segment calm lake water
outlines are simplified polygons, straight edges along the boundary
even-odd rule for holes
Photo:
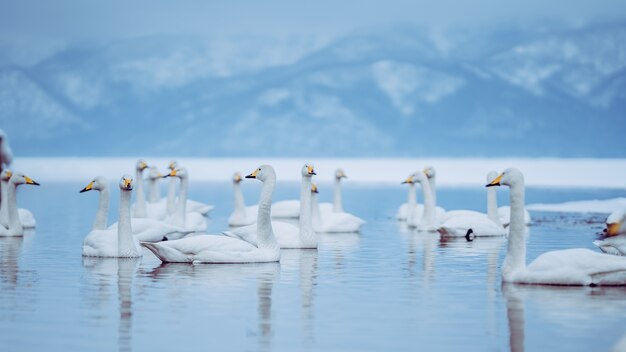
[[[567,351],[608,351],[626,345],[626,288],[566,288],[501,285],[500,271],[506,248],[505,238],[443,241],[437,235],[412,232],[399,225],[393,217],[399,204],[406,201],[406,189],[399,186],[345,185],[343,207],[367,220],[360,234],[322,235],[319,250],[283,250],[280,264],[216,265],[163,264],[144,248],[144,258],[135,260],[81,258],[82,239],[89,231],[96,211],[96,192],[77,193],[87,182],[43,184],[40,188],[21,186],[17,202],[33,211],[38,221],[37,229],[23,238],[0,238],[0,351],[143,351],[147,350],[282,351],[395,351],[399,350],[486,351],[562,350]],[[528,261],[548,250],[575,247],[592,248],[605,216],[534,212],[528,240]],[[226,220],[232,208],[230,183],[191,184],[191,198],[216,204],[208,230],[214,234],[226,228]],[[528,189],[527,202],[555,202],[623,196],[623,190]],[[485,189],[443,189],[439,191],[439,203],[449,210],[461,208],[485,210]],[[298,184],[279,184],[274,200],[298,197]],[[261,183],[246,182],[243,188],[249,203],[256,202]],[[330,199],[332,187],[323,183],[320,188],[322,202]],[[115,220],[119,191],[113,190],[111,220]],[[507,204],[508,190],[499,189],[500,204]]]

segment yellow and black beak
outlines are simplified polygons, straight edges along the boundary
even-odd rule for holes
[[[311,188],[311,192],[313,193],[317,193],[315,194],[319,193],[318,189],[316,185],[317,184],[312,184]]]
[[[614,236],[618,235],[620,231],[621,224],[622,223],[619,222],[615,223],[607,224],[606,232],[607,236]]]
[[[500,174],[500,175],[484,187],[500,186],[501,185],[500,183],[503,176],[503,174]]]
[[[83,193],[89,191],[90,191],[94,188],[93,187],[94,182],[92,180],[88,185],[83,188],[79,193]]]
[[[340,177],[338,178],[347,178],[347,175],[345,173],[341,172],[338,176]]]
[[[174,170],[176,165],[174,164],[176,163],[172,162],[168,165],[168,167],[170,170]]]
[[[143,162],[141,162],[140,165],[140,170],[142,171],[146,169],[147,167],[148,169],[148,167],[147,163]]]
[[[401,183],[401,184],[405,184],[409,183],[409,184],[413,183],[413,177],[411,176],[409,176],[406,180]]]
[[[36,182],[27,176],[24,176],[24,178],[26,182],[26,184],[35,185],[40,185],[40,184]]]
[[[123,181],[124,188],[127,189],[132,189],[132,179],[128,178],[125,178]]]
[[[247,178],[256,178],[258,174],[258,173],[260,170],[260,168],[256,169],[255,171],[250,174],[244,177]]]
[[[175,177],[177,175],[177,171],[178,170],[174,169],[170,171],[170,173],[162,177],[164,178],[171,177]]]
[[[242,180],[242,179],[241,175],[237,174],[233,177],[233,180],[236,182],[241,182]]]
[[[308,174],[311,175],[316,175],[315,171],[314,170],[313,166],[307,165]]]
[[[160,173],[157,173],[157,177],[160,178],[164,178],[168,176],[166,175],[164,175]]]

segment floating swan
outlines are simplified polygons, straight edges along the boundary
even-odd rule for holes
[[[412,180],[412,174],[401,184],[409,184],[408,193],[408,198],[407,202],[402,204],[398,209],[396,215],[396,219],[402,221],[406,221],[410,213],[414,214],[411,216],[420,217],[424,207],[418,204],[417,205],[415,184]]]
[[[148,196],[147,201],[150,203],[158,203],[161,199],[160,189],[158,185],[158,181],[164,177],[158,170],[155,166],[149,167],[148,176],[147,181],[148,179]]]
[[[280,258],[280,250],[272,229],[271,218],[271,201],[276,181],[274,169],[268,165],[263,165],[245,178],[257,178],[263,182],[257,217],[257,237],[258,245],[256,246],[242,240],[225,236],[202,235],[170,241],[155,243],[142,243],[142,245],[149,249],[163,262],[221,263],[277,262]]]
[[[609,236],[601,240],[597,240],[592,243],[597,246],[603,252],[609,254],[622,256],[626,256],[626,234],[621,234],[617,235]]]
[[[177,226],[172,225],[159,220],[148,218],[131,218],[131,226],[133,235],[140,241],[155,242],[165,239],[177,239],[191,232]],[[103,176],[98,176],[79,192],[81,193],[94,190],[99,192],[99,197],[98,208],[92,230],[103,230],[107,229],[114,232],[118,226],[117,222],[107,227],[107,223],[109,204],[109,188],[108,181]],[[109,236],[112,241],[116,236]]]
[[[133,181],[130,175],[124,175],[121,179],[119,185],[120,191],[119,220],[117,228],[109,229],[94,229],[84,238],[82,256],[101,257],[142,257],[142,251],[138,239],[133,235],[131,222],[130,205],[131,194],[133,187]],[[103,217],[100,214],[95,225],[101,226]],[[103,223],[106,224],[106,219]]]
[[[456,237],[460,237],[467,236],[469,230],[472,230],[473,237],[484,236],[504,236],[506,232],[500,221],[497,211],[497,197],[495,188],[487,188],[487,214],[470,210],[457,210],[447,212],[444,217],[445,219],[438,229],[439,233],[443,236]],[[489,182],[497,177],[496,171],[490,171],[487,176],[487,182]]]
[[[16,237],[23,236],[24,232],[24,229],[20,221],[17,205],[16,196],[17,187],[22,184],[39,185],[39,184],[23,174],[19,173],[13,173],[8,182],[6,203],[8,214],[8,226],[0,225],[0,237]],[[3,207],[5,202],[4,200],[3,200]]]
[[[317,196],[318,192],[317,187],[314,183],[310,188],[312,204],[312,216],[313,228],[315,232],[328,233],[335,233],[358,232],[360,228],[365,222],[365,221],[353,215],[347,213],[321,212],[319,208]]]
[[[433,197],[433,201],[435,206],[435,215],[438,221],[441,221],[442,216],[447,212],[444,208],[437,206],[437,202],[436,179],[436,169],[432,166],[426,166],[423,171],[427,177],[429,182],[429,186]]]
[[[135,202],[132,208],[132,213],[133,217],[138,218],[144,218],[148,217],[148,213],[146,203],[143,187],[143,171],[148,167],[147,163],[143,160],[138,160],[135,167]]]
[[[505,185],[510,186],[511,219],[506,257],[503,265],[502,274],[502,282],[509,282],[530,284],[584,286],[607,285],[626,285],[626,258],[619,257],[595,252],[583,248],[553,251],[542,254],[527,266],[525,262],[526,252],[524,214],[524,195],[525,191],[523,174],[519,170],[512,168],[505,171],[495,179],[488,183],[486,187]]]
[[[318,204],[321,212],[331,212],[340,213],[344,212],[342,205],[341,180],[343,178],[347,178],[347,176],[342,169],[336,169],[334,176],[334,182],[333,203],[329,203],[323,202]]]
[[[191,231],[205,231],[207,227],[207,223],[206,218],[199,213],[195,212],[187,212],[188,176],[187,170],[184,168],[180,168],[171,171],[166,177],[176,177],[180,179],[180,183],[178,199],[175,212],[167,218],[167,222]]]
[[[176,192],[177,178],[171,177],[173,178],[169,178],[168,189],[166,203],[166,209],[168,216],[174,213],[176,205]],[[178,165],[176,161],[171,161],[168,166],[170,172],[178,168]]]
[[[234,209],[230,216],[228,220],[228,226],[245,226],[250,225],[256,222],[256,214],[258,206],[246,206],[240,184],[242,180],[242,178],[240,174],[236,172],[233,176],[234,205]]]
[[[299,227],[278,221],[272,221],[272,226],[277,242],[281,248],[317,248],[318,244],[318,240],[317,235],[313,229],[311,215],[311,178],[315,174],[313,166],[305,164],[301,171],[302,175],[300,207],[301,211],[299,219]],[[230,237],[239,238],[252,244],[256,245],[257,230],[255,225],[251,225],[242,227],[223,232],[223,234]]]
[[[5,168],[0,175],[1,182],[0,209],[0,224],[6,228],[9,226],[8,213],[7,194],[9,185],[8,186],[8,182],[12,175],[11,171]],[[36,221],[33,215],[29,210],[22,208],[18,208],[18,214],[19,220],[23,228],[28,229],[36,227]]]
[[[436,231],[438,226],[437,227],[436,209],[432,192],[432,188],[430,187],[428,178],[424,172],[416,172],[408,178],[405,182],[412,182],[420,183],[424,199],[423,212],[419,218],[417,218],[410,216],[407,219],[407,224],[409,227],[416,228],[421,231]]]

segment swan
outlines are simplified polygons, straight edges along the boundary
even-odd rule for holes
[[[497,209],[497,211],[501,224],[506,227],[509,225],[510,221],[510,206],[502,206]],[[529,212],[527,211],[529,210],[524,209],[524,222],[526,225],[530,225],[531,221],[531,217]]]
[[[437,225],[436,209],[432,192],[432,189],[429,184],[429,181],[425,173],[418,171],[411,175],[405,182],[413,182],[420,183],[424,199],[423,212],[419,218],[409,216],[407,219],[407,224],[409,227],[416,228],[421,231],[436,231],[438,226]]]
[[[148,166],[145,161],[140,159],[136,162],[135,169],[135,202],[132,208],[132,213],[133,217],[138,218],[144,218],[148,217],[148,212],[146,204],[144,192],[143,187],[143,172]]]
[[[506,232],[500,221],[497,211],[497,199],[496,190],[491,187],[487,189],[487,214],[470,210],[462,210],[450,211],[445,214],[445,220],[440,225],[438,231],[442,236],[457,237],[467,236],[469,230],[472,230],[473,237],[484,236],[504,236]],[[487,182],[489,182],[497,177],[496,171],[490,171],[487,176]]]
[[[611,236],[607,235],[604,239],[593,241],[593,244],[597,246],[602,252],[609,254],[622,256],[626,256],[626,234],[620,234]]]
[[[489,187],[505,185],[510,187],[511,222],[509,228],[508,247],[502,271],[502,278],[503,282],[550,285],[588,286],[607,285],[626,285],[626,258],[596,252],[580,248],[545,252],[527,266],[525,262],[526,252],[524,214],[524,195],[525,191],[523,174],[517,169],[509,168],[485,186]]]
[[[0,173],[4,167],[10,165],[13,159],[13,154],[8,142],[6,134],[1,128],[0,131]]]
[[[176,205],[176,188],[177,178],[174,177],[169,180],[168,189],[167,200],[160,200],[166,204],[160,206],[165,206],[168,215],[172,215],[175,211]],[[212,205],[189,199],[187,199],[186,212],[195,212],[199,213],[204,216],[207,216],[215,207]],[[178,163],[175,161],[171,161],[168,166],[169,172],[178,168]]]
[[[228,220],[228,226],[245,226],[250,225],[256,222],[256,214],[258,206],[246,206],[240,186],[242,179],[241,175],[237,172],[233,176],[234,205],[234,209],[230,216]]]
[[[179,238],[191,232],[176,226],[157,220],[149,218],[131,218],[131,226],[133,235],[140,241],[156,242],[164,239],[174,239]],[[117,222],[107,227],[107,223],[109,204],[109,184],[107,179],[102,176],[97,176],[86,186],[79,192],[82,193],[94,190],[99,192],[99,197],[98,208],[92,230],[103,230],[107,229],[112,231],[116,230],[118,226]],[[116,236],[109,236],[112,241]]]
[[[149,167],[147,182],[148,180],[148,196],[147,201],[150,203],[156,203],[160,201],[161,197],[160,190],[158,185],[158,181],[164,177],[158,170],[155,166]]]
[[[142,253],[139,241],[133,234],[131,222],[130,203],[131,194],[133,187],[133,181],[131,175],[124,175],[120,180],[119,185],[120,191],[119,220],[117,228],[109,229],[94,229],[84,238],[82,255],[92,257],[141,257]],[[94,225],[102,226],[102,220],[106,225],[106,220],[103,216],[99,214]]]
[[[301,173],[302,174],[300,208],[302,211],[299,218],[299,227],[279,221],[272,221],[272,226],[278,245],[282,248],[302,248],[315,249],[318,245],[318,240],[317,235],[313,229],[311,214],[311,177],[316,174],[312,165],[305,164],[302,168]],[[247,226],[223,232],[226,236],[239,238],[256,246],[256,227],[252,225]]]
[[[39,185],[39,184],[23,174],[19,173],[13,173],[9,180],[7,187],[7,194],[6,203],[8,214],[8,225],[5,227],[4,225],[0,226],[0,237],[16,237],[23,236],[24,232],[24,229],[20,221],[16,199],[17,187],[22,184]]]
[[[343,178],[347,178],[347,176],[342,169],[336,169],[334,176],[334,182],[333,203],[329,203],[325,202],[319,203],[319,207],[321,212],[331,212],[340,213],[344,212],[342,205],[341,180]]]
[[[432,166],[428,166],[423,169],[424,174],[428,177],[429,185],[433,197],[433,201],[435,206],[436,217],[439,221],[446,212],[444,208],[437,206],[437,202],[436,181],[436,169]]]
[[[186,168],[180,168],[171,171],[166,177],[177,177],[180,181],[179,194],[175,212],[167,218],[167,222],[185,229],[197,232],[200,231],[205,231],[207,227],[207,219],[199,213],[195,212],[187,212],[186,208],[187,206],[188,180],[188,174]]]
[[[257,217],[257,237],[258,245],[256,246],[242,240],[225,236],[203,235],[156,243],[142,243],[142,245],[150,250],[163,262],[210,263],[241,263],[264,262],[277,262],[280,258],[280,248],[273,233],[271,219],[271,200],[276,181],[275,170],[269,165],[262,165],[245,178],[256,178],[263,182]]]
[[[4,169],[0,175],[0,179],[2,184],[0,190],[1,193],[0,198],[0,224],[5,227],[8,227],[9,223],[8,216],[8,206],[7,202],[8,182],[12,175],[12,172],[8,169]],[[18,214],[20,222],[23,228],[28,229],[36,227],[36,221],[33,215],[29,210],[22,208],[18,208]]]
[[[412,180],[412,174],[401,184],[409,184],[408,193],[408,197],[407,202],[402,204],[398,209],[396,213],[396,219],[402,221],[406,221],[410,214],[415,217],[420,217],[423,210],[423,205],[417,204],[415,184]]]
[[[317,196],[318,190],[316,185],[312,184],[309,192],[311,192],[312,214],[312,220],[314,232],[329,233],[343,233],[358,232],[360,228],[365,222],[365,221],[353,215],[346,213],[320,212]]]
[[[626,208],[624,209],[619,209],[615,211],[608,216],[606,220],[606,227],[604,231],[607,236],[615,236],[621,234],[626,234]]]

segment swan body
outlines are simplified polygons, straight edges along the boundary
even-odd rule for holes
[[[187,207],[188,179],[188,174],[185,168],[179,168],[181,169],[172,170],[166,177],[176,177],[180,179],[180,184],[178,200],[175,212],[167,218],[167,222],[176,226],[195,232],[205,231],[208,225],[205,217],[199,213],[193,212],[187,212],[186,205]]]
[[[496,190],[492,187],[487,188],[487,214],[469,210],[448,211],[444,216],[445,220],[440,225],[438,231],[442,236],[459,237],[466,236],[471,229],[473,237],[490,236],[504,236],[506,232],[500,221],[497,210],[497,199]],[[487,182],[489,182],[497,177],[496,171],[490,171],[487,176]]]
[[[427,178],[428,178],[429,186],[430,187],[433,199],[433,202],[436,208],[436,217],[439,222],[441,218],[446,212],[447,210],[441,207],[437,206],[437,201],[436,178],[436,169],[432,166],[426,166],[423,171]]]
[[[602,252],[609,254],[621,256],[626,256],[626,234],[618,234],[620,235],[610,236],[605,238],[601,240],[597,240],[592,243],[597,246]]]
[[[525,191],[523,174],[519,170],[512,168],[506,170],[499,176],[486,185],[487,187],[505,185],[510,186],[511,222],[509,226],[508,248],[502,271],[502,278],[503,282],[550,285],[588,286],[605,285],[626,285],[626,258],[596,252],[586,249],[570,249],[545,252],[527,266],[525,262],[526,248],[524,233],[525,228],[524,217],[524,195]]]
[[[353,215],[347,213],[321,212],[319,208],[317,196],[318,191],[316,186],[312,185],[311,189],[312,217],[312,225],[315,232],[326,233],[343,233],[358,232],[365,221]]]
[[[302,248],[315,249],[318,245],[318,240],[317,235],[313,229],[312,221],[311,200],[311,178],[315,174],[313,166],[305,164],[301,171],[302,175],[300,209],[304,210],[300,213],[299,222],[299,228],[291,224],[279,221],[272,221],[272,226],[278,245],[282,248]],[[256,234],[256,226],[250,225],[223,232],[224,235],[241,239],[254,245],[257,245]]]
[[[130,202],[132,187],[132,178],[128,175],[124,175],[120,181],[119,185],[120,189],[119,220],[117,228],[107,229],[93,229],[85,238],[83,242],[83,256],[98,257],[141,257],[142,253],[139,241],[132,233]],[[102,226],[100,215],[103,213],[99,213],[93,226],[98,227]]]
[[[257,217],[257,246],[253,245],[248,242],[238,239],[224,236],[208,235],[201,235],[170,241],[155,243],[142,243],[142,245],[150,250],[163,262],[208,263],[240,263],[263,262],[275,262],[280,260],[280,250],[273,233],[271,221],[271,200],[276,180],[274,169],[268,165],[262,165],[246,178],[257,178],[263,182]]]
[[[24,235],[24,228],[20,220],[16,199],[17,187],[23,184],[40,185],[28,177],[20,173],[12,173],[8,181],[3,188],[4,191],[5,187],[7,196],[2,202],[2,206],[6,207],[8,223],[7,226],[0,225],[0,237],[19,237]],[[5,170],[2,175],[4,175],[9,170]]]
[[[256,222],[256,216],[257,206],[246,206],[241,188],[240,184],[242,180],[242,176],[238,172],[233,175],[234,209],[229,217],[228,222],[228,226],[245,226],[253,224]]]
[[[498,214],[500,221],[504,227],[508,226],[510,222],[510,206],[502,206],[497,209]],[[531,222],[531,218],[530,214],[528,210],[524,209],[524,223],[528,226]]]
[[[436,214],[435,200],[433,196],[432,189],[429,184],[429,181],[426,175],[423,171],[418,171],[408,177],[403,183],[420,183],[424,199],[423,211],[419,217],[410,215],[413,213],[409,210],[407,214],[407,227],[416,228],[421,231],[437,231],[438,225]]]
[[[8,216],[8,186],[9,188],[8,182],[13,173],[10,170],[6,169],[1,172],[0,177],[1,181],[0,210],[0,224],[6,228],[8,228],[9,223]],[[23,228],[28,229],[36,227],[36,221],[33,215],[29,210],[22,208],[18,208],[18,214],[19,220]]]

